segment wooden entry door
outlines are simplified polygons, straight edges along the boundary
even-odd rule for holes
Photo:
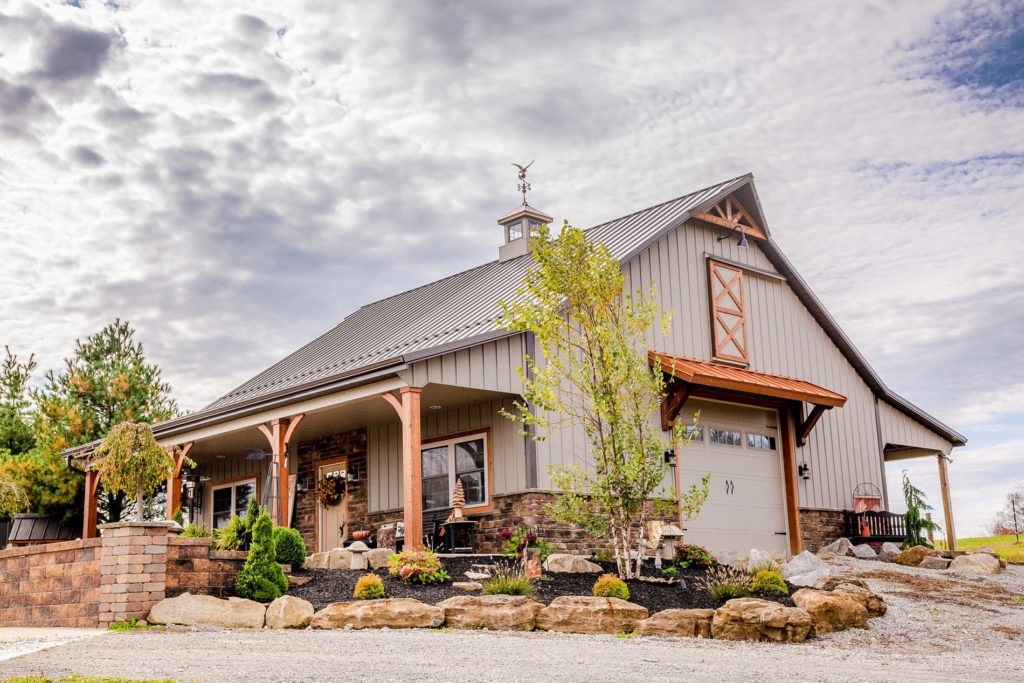
[[[317,498],[319,528],[318,533],[319,551],[324,552],[340,547],[348,536],[347,502],[348,496],[347,491],[339,503],[331,506],[326,506]],[[331,463],[318,467],[318,482],[327,477],[334,476],[345,478],[347,474],[347,460]]]

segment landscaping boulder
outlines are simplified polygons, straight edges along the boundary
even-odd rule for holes
[[[853,555],[859,559],[868,560],[877,560],[877,554],[871,546],[867,544],[861,544],[852,547]]]
[[[996,552],[989,547],[985,547],[979,548],[968,554],[984,553],[996,558],[998,561],[1001,569],[1005,569],[1007,566],[1006,560],[998,555]]]
[[[329,564],[330,552],[318,552],[310,555],[307,558],[304,565],[306,569],[327,569]]]
[[[981,574],[998,574],[1000,571],[1000,564],[998,559],[986,553],[973,553],[955,558],[949,566],[950,570]]]
[[[641,621],[637,624],[635,631],[636,635],[646,635],[694,637],[711,638],[711,625],[715,610],[709,609],[668,609],[656,613],[648,618]]]
[[[852,627],[867,629],[867,609],[842,593],[821,591],[810,589],[802,589],[795,592],[792,597],[794,603],[809,614],[813,624],[813,635],[845,630]]]
[[[904,566],[919,566],[924,557],[934,557],[939,555],[935,550],[922,546],[914,546],[899,553],[893,557],[893,561]]]
[[[770,566],[774,564],[774,559],[770,553],[768,552],[757,549],[750,549],[748,556],[747,567],[750,568]]]
[[[352,602],[332,603],[315,614],[310,625],[315,629],[326,629],[349,628],[356,629],[381,628],[431,628],[440,626],[445,620],[445,611],[439,607],[425,604],[417,600],[409,598],[365,600]]]
[[[782,571],[783,578],[792,584],[802,586],[812,586],[819,580],[833,573],[832,568],[825,562],[808,551],[804,551],[790,560],[785,566]]]
[[[847,584],[859,587],[869,591],[869,588],[865,581],[857,577],[843,574],[839,574],[822,578],[813,585],[814,589],[826,591],[833,591],[838,585]]]
[[[334,570],[350,570],[352,562],[352,555],[347,549],[337,548],[329,551],[328,564],[326,568]]]
[[[482,591],[483,587],[481,583],[474,581],[466,581],[464,582],[453,582],[452,587],[455,589],[470,592]]]
[[[375,548],[366,552],[365,556],[371,569],[387,568],[391,556],[397,553],[391,548]]]
[[[854,556],[853,545],[847,538],[843,537],[819,549],[818,553],[832,553],[837,556]]]
[[[446,626],[453,628],[485,628],[493,630],[514,631],[532,631],[535,627],[537,614],[544,606],[524,596],[498,595],[482,595],[478,596],[458,596],[446,599],[436,605],[444,610]]]
[[[803,642],[811,631],[812,623],[810,615],[803,609],[783,606],[775,602],[750,597],[732,599],[715,611],[711,627],[712,637],[716,639],[735,640],[765,640],[777,642]]]
[[[898,555],[901,551],[900,546],[892,542],[884,542],[882,545],[880,550],[884,551],[892,556]]]
[[[266,608],[262,603],[235,597],[222,599],[211,596],[186,593],[179,596],[158,601],[150,610],[148,621],[153,624],[178,625],[210,625],[228,628],[239,628],[262,629],[265,621]]]
[[[285,595],[278,598],[271,603],[266,612],[266,626],[273,629],[287,629],[292,628],[299,629],[306,628],[312,620],[315,611],[311,602],[289,595]]]
[[[543,630],[571,633],[608,633],[631,632],[635,630],[639,622],[648,617],[648,609],[617,598],[582,596],[563,596],[555,599],[537,614],[536,628]]]
[[[603,571],[601,567],[583,557],[576,555],[561,553],[556,553],[549,556],[545,561],[543,565],[544,570],[553,573],[599,573]]]
[[[878,551],[876,560],[882,562],[891,563],[895,554],[890,553],[883,548]]]
[[[842,583],[835,586],[832,591],[850,599],[865,608],[867,612],[868,618],[883,616],[887,611],[887,606],[881,597],[869,589],[863,586],[850,583]]]
[[[923,569],[929,569],[946,570],[950,565],[952,560],[937,556],[928,556],[923,558],[921,562],[918,566]]]

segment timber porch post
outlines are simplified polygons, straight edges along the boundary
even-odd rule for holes
[[[389,392],[382,395],[398,413],[402,426],[403,482],[403,503],[405,535],[404,547],[419,550],[423,548],[422,480],[421,475],[421,428],[420,409],[421,387],[404,386],[400,390],[401,400],[397,399]]]
[[[948,457],[944,454],[940,452],[937,456],[942,500],[946,526],[947,550],[956,550],[956,536],[952,511],[950,491],[949,487],[947,465]]]
[[[174,446],[167,447],[175,461],[175,468],[167,482],[167,490],[165,518],[170,521],[181,504],[181,490],[182,486],[181,473],[185,459],[194,442],[189,442],[180,448],[177,454]]]
[[[84,511],[82,539],[95,538],[99,535],[97,527],[98,521],[98,488],[100,476],[98,471],[91,469],[86,469],[85,474]]]
[[[279,507],[269,511],[275,526],[290,526],[289,480],[290,472],[290,458],[288,450],[293,434],[305,415],[300,413],[289,418],[280,418],[271,420],[268,426],[264,424],[259,425],[259,429],[269,441],[272,452],[272,457],[277,466],[278,476]]]

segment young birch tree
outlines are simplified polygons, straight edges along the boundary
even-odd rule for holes
[[[543,441],[553,418],[581,426],[590,446],[591,467],[572,466],[552,469],[553,484],[562,491],[550,511],[555,518],[578,525],[595,537],[611,537],[620,578],[639,576],[651,508],[648,502],[663,484],[667,466],[662,455],[669,446],[652,417],[658,410],[665,387],[661,373],[647,365],[647,333],[657,317],[653,297],[642,293],[626,294],[619,262],[604,245],[588,240],[582,230],[566,223],[557,239],[542,225],[532,246],[534,265],[527,269],[524,284],[512,301],[501,302],[502,326],[534,334],[542,358],[526,358],[526,368],[519,368],[526,403],[516,402],[515,412],[504,415],[524,425],[524,433]],[[691,486],[683,507],[703,504],[702,490]],[[685,441],[681,423],[675,441]]]

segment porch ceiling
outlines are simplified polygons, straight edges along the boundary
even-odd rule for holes
[[[941,452],[934,449],[931,449],[887,443],[884,449],[884,458],[885,462],[924,457],[934,457]]]
[[[379,396],[372,396],[306,413],[292,437],[292,444],[314,441],[330,435],[376,424],[398,422],[398,416],[390,405]],[[212,462],[226,456],[235,457],[243,455],[249,448],[270,449],[267,440],[255,425],[232,431],[195,442],[189,456],[198,463]],[[434,405],[444,409],[456,408],[506,396],[501,393],[440,384],[428,384],[422,388],[421,400],[422,416],[432,412]]]

